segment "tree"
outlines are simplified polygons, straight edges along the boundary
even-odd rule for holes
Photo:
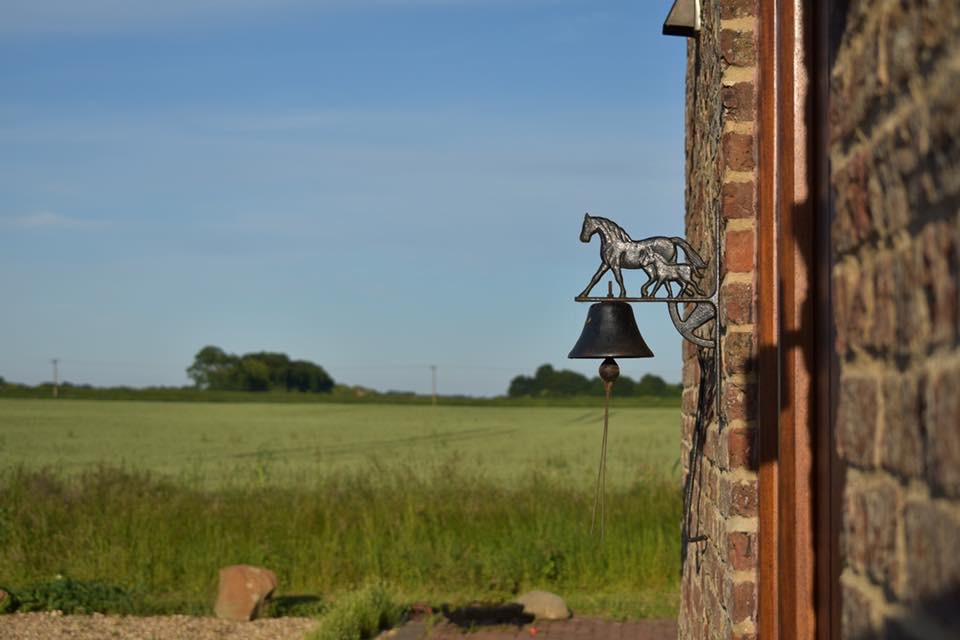
[[[242,360],[255,360],[260,362],[266,367],[268,375],[268,387],[282,389],[288,387],[287,380],[290,363],[290,359],[286,354],[270,352],[259,352],[255,353],[249,353],[242,356]]]
[[[591,393],[592,382],[582,374],[569,370],[557,370],[547,363],[537,369],[533,377],[517,376],[511,382],[507,393],[512,397],[556,395],[560,396],[583,395]]]
[[[287,354],[271,352],[248,353],[238,357],[214,346],[207,346],[199,351],[187,372],[198,388],[214,390],[231,390],[262,391],[277,389],[324,393],[332,391],[335,382],[321,366],[305,360],[291,361]]]
[[[668,384],[660,377],[653,374],[645,374],[636,385],[636,395],[651,396],[663,396],[668,394]]]
[[[286,389],[306,392],[329,392],[333,390],[334,381],[323,368],[309,361],[297,360],[290,363],[287,370]]]
[[[597,375],[589,379],[580,373],[569,370],[557,370],[547,363],[538,367],[533,377],[521,375],[515,377],[511,380],[508,390],[508,397],[563,396],[573,396],[582,395],[601,396],[605,393],[603,383]],[[668,396],[679,395],[682,391],[682,385],[670,385],[657,375],[646,374],[638,383],[626,376],[620,376],[616,383],[615,394],[620,397],[645,396]]]
[[[536,384],[534,379],[528,376],[520,375],[513,378],[509,386],[508,393],[508,397],[522,397],[535,395]]]
[[[268,365],[254,355],[244,355],[240,360],[238,370],[238,380],[240,389],[248,391],[268,391],[271,387],[271,371]]]
[[[232,387],[231,382],[234,375],[237,362],[236,356],[228,354],[218,347],[210,345],[203,348],[196,354],[192,365],[186,370],[188,375],[194,382],[195,386],[202,389],[227,389]]]

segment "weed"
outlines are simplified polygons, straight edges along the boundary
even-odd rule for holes
[[[322,615],[318,626],[307,636],[307,640],[364,640],[372,637],[382,630],[393,627],[401,621],[404,612],[393,600],[385,588],[379,584],[371,584],[338,600],[329,611]]]

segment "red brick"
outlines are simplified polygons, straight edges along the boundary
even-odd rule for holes
[[[724,182],[721,191],[723,216],[728,219],[756,217],[756,208],[754,182],[750,181]]]
[[[756,428],[738,428],[726,430],[727,464],[730,469],[744,468],[757,469],[755,445],[756,433]]]
[[[726,0],[723,2],[719,3],[721,19],[729,19],[756,16],[758,11],[757,0]]]
[[[724,264],[727,272],[737,272],[741,273],[753,271],[755,262],[754,232],[750,230],[735,230],[726,232],[724,252]]]
[[[717,443],[719,435],[718,430],[715,426],[712,426],[707,429],[706,436],[704,440],[703,452],[705,457],[709,460],[715,460],[717,456]]]
[[[737,332],[726,335],[723,340],[723,370],[729,374],[746,373],[752,372],[755,368],[754,333]]]
[[[754,147],[754,139],[752,135],[748,134],[733,132],[728,132],[722,136],[722,146],[725,165],[728,168],[735,171],[751,171],[755,168]]]
[[[736,571],[747,570],[755,568],[757,558],[756,554],[757,546],[756,534],[752,532],[734,532],[727,535],[727,558],[730,566]]]
[[[727,120],[738,121],[753,121],[756,116],[756,112],[754,98],[754,82],[741,82],[728,86],[723,86],[721,94],[723,103],[726,113]]]
[[[719,485],[720,497],[718,502],[722,514],[726,517],[737,516],[752,517],[757,515],[758,495],[756,481],[747,481],[733,480],[724,475],[720,479]]]
[[[749,383],[743,384],[726,381],[722,387],[722,410],[727,422],[735,420],[752,420],[755,416],[755,407],[756,385]]]
[[[712,501],[716,502],[719,498],[720,492],[719,487],[721,475],[719,471],[716,467],[710,467],[710,471],[708,480],[709,490],[709,494]]]
[[[754,66],[756,58],[753,32],[728,29],[723,29],[720,35],[721,56],[729,65],[745,67]]]
[[[723,302],[723,314],[722,321],[726,327],[732,324],[752,324],[754,320],[754,289],[751,283],[733,282],[724,284],[721,293],[721,298]]]
[[[755,582],[736,582],[729,581],[726,599],[731,622],[737,624],[745,620],[754,620],[756,615],[757,591]]]

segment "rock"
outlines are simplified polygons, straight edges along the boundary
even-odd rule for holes
[[[219,573],[219,587],[217,599],[214,608],[215,613],[219,618],[238,621],[249,621],[259,616],[264,604],[274,591],[277,585],[276,575],[270,570],[248,565],[236,565],[222,568]]]
[[[522,604],[524,613],[532,615],[541,620],[562,620],[571,617],[571,613],[563,599],[553,593],[542,591],[531,591],[518,597],[515,602]]]

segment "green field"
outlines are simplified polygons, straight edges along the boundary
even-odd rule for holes
[[[0,583],[17,591],[60,574],[118,585],[136,595],[135,611],[209,611],[218,567],[237,562],[260,564],[278,571],[281,594],[312,594],[328,600],[373,580],[383,580],[401,601],[458,602],[504,599],[524,589],[543,588],[562,593],[577,612],[633,617],[673,615],[678,586],[680,501],[677,409],[615,409],[611,416],[607,534],[602,544],[588,526],[601,429],[601,408],[520,408],[310,404],[230,404],[14,400],[0,400]]]
[[[537,472],[575,487],[589,488],[596,471],[602,427],[602,408],[524,408],[307,404],[230,404],[20,400],[0,399],[0,467],[49,468],[70,473],[104,464],[129,470],[148,471],[215,485],[300,482],[371,466],[409,466],[423,473],[454,462],[467,473],[505,482]],[[611,414],[609,480],[613,486],[625,487],[653,476],[678,476],[678,411],[674,408],[614,408]]]

